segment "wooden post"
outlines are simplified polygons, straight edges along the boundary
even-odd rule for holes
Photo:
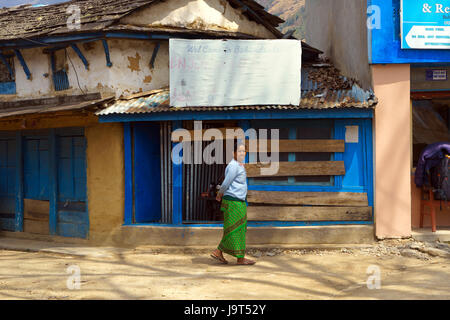
[[[289,139],[291,140],[295,140],[297,137],[297,127],[290,127],[289,130]],[[288,161],[291,162],[295,162],[296,160],[296,154],[291,152],[291,153],[288,154]],[[295,177],[288,177],[288,183],[290,184],[294,184],[295,182]]]

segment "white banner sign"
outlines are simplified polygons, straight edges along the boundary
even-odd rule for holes
[[[296,40],[195,40],[170,39],[169,45],[170,57],[170,105],[179,107],[188,106],[231,106],[254,105],[299,105],[301,93],[301,41]]]

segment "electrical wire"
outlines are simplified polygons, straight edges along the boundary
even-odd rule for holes
[[[84,95],[85,93],[81,87],[79,81],[78,75],[76,70],[71,59],[69,53],[68,55],[67,50],[68,49],[64,48],[66,58],[68,58],[71,64],[76,76],[78,86],[80,90]],[[19,38],[23,40],[31,42],[37,44],[45,46],[48,46],[49,44],[26,38],[20,36],[16,36]],[[5,25],[4,27],[8,32],[12,33]]]
[[[71,59],[69,54],[67,52],[67,48],[64,48],[65,53],[66,57],[67,58],[68,58],[71,64],[76,76],[78,86],[80,90],[84,95],[85,93],[82,89],[80,85],[78,75],[76,70]]]

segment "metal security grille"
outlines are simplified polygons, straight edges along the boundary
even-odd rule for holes
[[[222,178],[226,165],[220,165],[214,164],[210,165],[206,164],[185,164],[183,167],[183,182],[184,208],[183,217],[184,222],[205,221],[211,220],[206,209],[206,201],[201,199],[201,193],[207,191],[211,184],[216,184],[221,183],[220,179]],[[207,143],[203,143],[204,147]]]
[[[194,158],[190,159],[190,164],[183,164],[183,223],[193,223],[203,221],[213,221],[207,207],[207,200],[201,197],[202,192],[207,192],[211,185],[221,184],[227,164],[206,164],[212,162],[207,152],[206,158],[202,157],[202,164],[194,164]],[[194,150],[194,142],[191,142],[191,150],[195,152],[201,152],[202,155],[205,148],[212,142],[208,141],[203,141],[201,144],[201,150]],[[224,123],[202,123],[204,129],[223,127]],[[185,123],[191,129],[192,123]],[[225,142],[223,153],[225,156]]]
[[[161,223],[172,223],[172,201],[173,197],[172,188],[172,172],[171,149],[172,145],[171,140],[171,135],[172,127],[170,122],[160,122],[160,136],[161,160],[161,208],[162,214],[161,219]]]

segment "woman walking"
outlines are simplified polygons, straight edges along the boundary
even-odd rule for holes
[[[225,172],[225,178],[215,200],[222,201],[220,210],[224,212],[224,230],[223,237],[217,249],[212,252],[211,257],[225,264],[229,262],[222,256],[224,252],[237,258],[237,265],[254,265],[254,261],[244,258],[245,254],[246,233],[247,225],[247,206],[245,201],[247,194],[246,172],[244,166],[246,152],[244,143],[240,142],[235,142],[234,149],[234,157],[227,166]]]

